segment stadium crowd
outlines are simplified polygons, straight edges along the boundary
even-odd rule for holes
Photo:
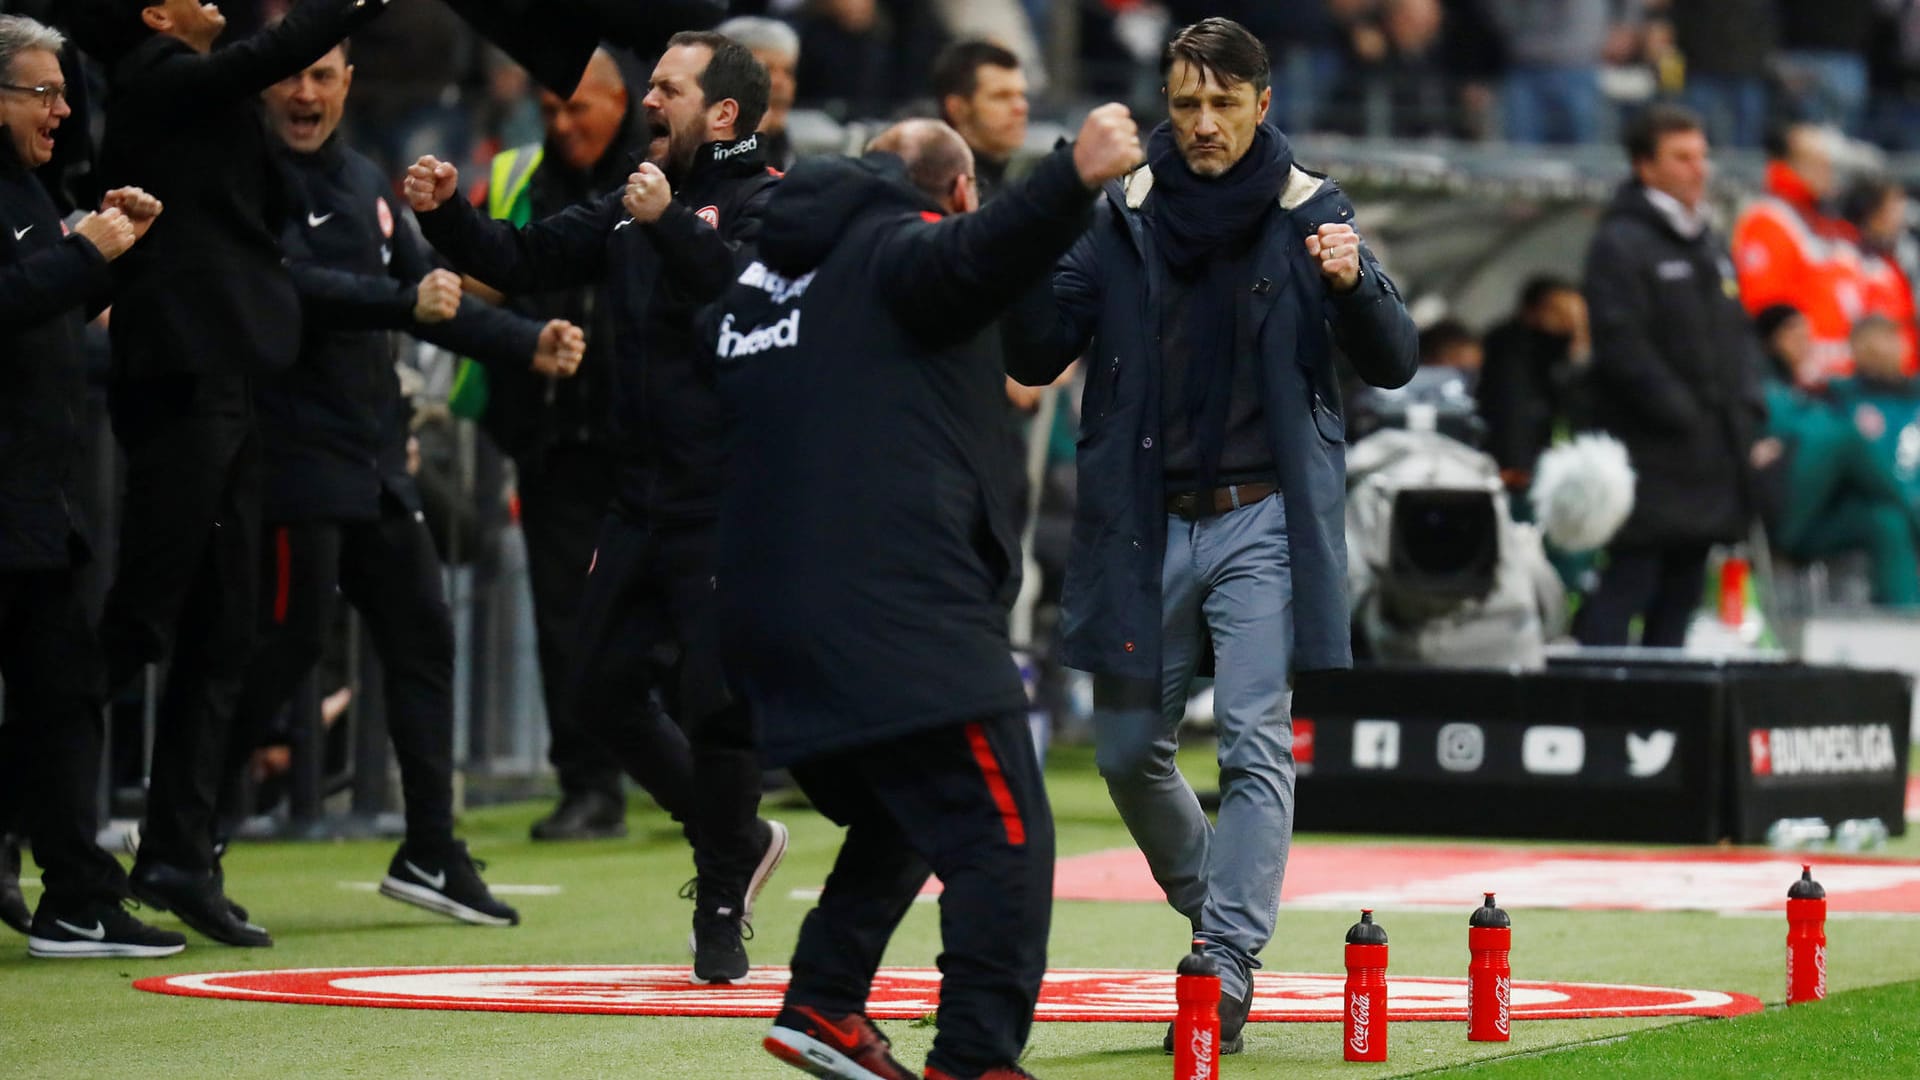
[[[441,569],[463,534],[397,333],[457,356],[445,403],[511,458],[560,803],[532,828],[539,841],[623,836],[627,778],[673,815],[690,845],[694,977],[722,984],[745,976],[753,901],[785,855],[786,828],[759,815],[763,766],[780,766],[848,838],[794,958],[795,980],[767,1047],[790,1062],[837,1053],[851,1076],[909,1077],[860,1008],[887,937],[931,868],[946,884],[953,957],[929,1078],[1015,1077],[1043,967],[1052,828],[1004,620],[1050,479],[1026,463],[1047,386],[1079,385],[1078,485],[1058,632],[1065,662],[1093,673],[1101,773],[1164,889],[1223,967],[1222,1041],[1237,1048],[1292,829],[1291,673],[1350,662],[1339,480],[1348,423],[1410,396],[1466,412],[1522,513],[1538,457],[1568,432],[1598,428],[1623,442],[1639,477],[1633,515],[1587,578],[1576,633],[1587,644],[1684,644],[1713,546],[1748,542],[1752,521],[1793,561],[1864,553],[1876,603],[1920,606],[1920,269],[1901,185],[1836,164],[1847,134],[1899,150],[1920,139],[1920,0],[1344,0],[1082,4],[1070,29],[1046,0],[787,0],[707,6],[550,37],[536,12],[438,0],[0,0],[0,162],[0,361],[18,389],[0,404],[0,537],[0,913],[43,956],[168,956],[186,943],[121,906],[129,895],[226,945],[268,947],[273,937],[229,896],[221,859],[250,788],[284,770],[282,715],[350,603],[379,656],[407,823],[382,893],[478,926],[517,923],[454,831],[454,630]],[[1296,164],[1283,130],[1625,145],[1630,175],[1604,213],[1581,276],[1528,281],[1511,318],[1484,337],[1451,320],[1416,329],[1336,184]],[[165,665],[142,836],[131,872],[96,845],[103,704]],[[1171,762],[1192,681],[1213,664],[1224,794],[1215,826]],[[1706,197],[1714,145],[1765,145],[1766,186],[1721,236]],[[102,395],[125,466],[114,506],[86,506],[87,410]],[[862,156],[805,155],[794,129],[809,110],[883,127]],[[1113,96],[1050,153],[1027,150],[1032,100]],[[17,885],[20,837],[31,841],[47,890],[30,912]],[[779,349],[829,375],[798,380],[755,358]]]

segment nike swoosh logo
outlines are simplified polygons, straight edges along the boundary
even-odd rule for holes
[[[332,212],[324,215],[317,215],[310,213],[307,218],[307,222],[310,228],[317,228],[329,221],[334,215]]]
[[[627,227],[635,223],[633,218],[627,218],[617,223],[614,227],[614,231],[618,231],[623,228]]]
[[[54,924],[80,937],[95,941],[103,941],[105,937],[104,925],[97,921],[91,929],[83,929],[61,920],[56,919]]]
[[[13,232],[14,240],[19,241],[35,226],[31,224]]]
[[[444,889],[447,876],[445,871],[431,875],[410,861],[403,860],[403,864],[419,879],[428,884],[436,890]]]
[[[857,1047],[861,1040],[861,1033],[857,1025],[849,1024],[844,1027],[834,1023],[818,1012],[810,1008],[801,1007],[797,1010],[809,1017],[845,1049],[851,1050]]]

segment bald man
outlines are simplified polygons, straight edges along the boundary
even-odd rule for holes
[[[618,763],[576,714],[569,687],[573,664],[569,655],[599,526],[614,493],[615,463],[610,424],[613,354],[611,305],[600,302],[601,286],[590,285],[509,296],[512,308],[539,319],[564,319],[586,329],[588,348],[576,378],[559,380],[526,370],[503,379],[494,371],[483,425],[498,446],[516,461],[545,705],[551,738],[549,755],[562,787],[561,805],[531,828],[535,840],[598,839],[625,835],[624,804]],[[545,142],[501,151],[492,161],[485,203],[490,216],[522,226],[621,187],[646,139],[617,61],[604,49],[596,52],[571,99],[541,91]]]
[[[720,621],[728,673],[762,721],[762,759],[787,768],[818,810],[849,830],[819,902],[801,928],[784,1008],[763,1042],[771,1054],[812,1074],[854,1080],[915,1078],[864,1014],[869,986],[891,935],[931,871],[943,881],[939,1029],[923,1075],[929,1080],[1006,1080],[1017,1076],[1045,965],[1054,857],[1052,818],[1025,720],[1026,698],[1010,653],[1004,600],[1017,585],[1018,548],[995,463],[1005,374],[992,327],[1017,294],[1037,285],[1083,230],[1095,189],[1140,162],[1138,131],[1122,105],[1095,109],[1074,146],[1058,149],[980,213],[972,150],[940,121],[912,120],[883,132],[863,159],[803,159],[770,198],[755,260],[722,300],[715,359],[735,424],[732,469],[721,512]]]

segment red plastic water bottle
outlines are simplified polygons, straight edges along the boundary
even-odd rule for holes
[[[1793,884],[1788,893],[1787,914],[1789,925],[1787,940],[1787,1003],[1791,1005],[1824,999],[1827,992],[1825,917],[1826,913],[1826,895],[1822,886],[1811,878],[1810,867],[1803,865],[1803,877]]]
[[[1174,1030],[1175,1080],[1215,1080],[1219,1071],[1220,1045],[1219,1005],[1221,990],[1218,967],[1214,959],[1203,952],[1204,942],[1195,938],[1191,952],[1177,966],[1176,991],[1178,1006]]]
[[[1345,1060],[1377,1062],[1387,1060],[1387,998],[1388,936],[1383,927],[1373,922],[1371,909],[1362,909],[1360,922],[1351,927],[1346,938],[1345,959],[1347,971],[1343,1031]]]
[[[1495,893],[1487,892],[1483,905],[1471,916],[1469,934],[1470,962],[1468,980],[1468,1037],[1470,1041],[1510,1041],[1511,971],[1510,967],[1511,923],[1508,914],[1495,905]]]

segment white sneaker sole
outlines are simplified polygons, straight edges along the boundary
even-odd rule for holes
[[[186,944],[155,946],[139,945],[128,943],[84,941],[58,941],[29,936],[29,954],[34,957],[60,959],[97,958],[157,958],[175,955],[183,951]]]
[[[790,836],[789,831],[780,821],[768,820],[771,833],[771,840],[759,864],[749,880],[743,904],[743,918],[751,920],[755,900],[783,860],[788,848]]]
[[[796,1030],[776,1026],[771,1028],[763,1041],[763,1046],[777,1058],[814,1076],[834,1080],[883,1080],[879,1075],[860,1066],[833,1047]]]
[[[386,897],[475,925],[502,927],[515,925],[511,919],[491,915],[469,907],[427,887],[406,882],[389,875],[384,877],[378,891]]]

